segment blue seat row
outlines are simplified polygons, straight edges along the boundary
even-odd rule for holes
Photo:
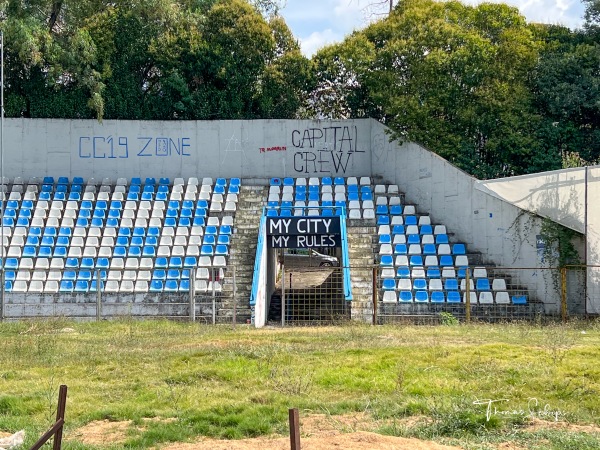
[[[284,179],[275,177],[270,179],[270,186],[295,186],[295,178],[290,177],[282,178]],[[345,185],[346,183],[344,177],[336,177],[332,179],[331,177],[322,177],[321,180],[321,185]]]

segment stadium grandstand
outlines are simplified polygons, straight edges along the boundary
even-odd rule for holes
[[[580,245],[588,266],[598,263],[591,236],[596,240],[597,218],[585,208],[585,200],[595,186],[595,172],[567,171],[479,182],[420,145],[390,141],[386,128],[375,120],[317,121],[275,120],[195,122],[92,121],[29,119],[6,119],[2,171],[2,317],[11,319],[58,315],[87,319],[131,314],[142,317],[203,317],[208,321],[249,321],[259,328],[270,320],[319,321],[343,318],[366,321],[438,317],[440,312],[491,320],[534,317],[539,314],[598,314],[596,269],[560,271],[544,258],[545,250],[537,238],[543,215],[589,236]],[[322,275],[321,281],[306,289],[283,256],[284,248],[323,253],[321,263],[304,271]],[[579,201],[582,205],[575,213],[564,210]]]

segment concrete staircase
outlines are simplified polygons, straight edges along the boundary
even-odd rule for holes
[[[238,199],[238,208],[236,214],[230,250],[229,265],[226,276],[223,282],[222,295],[222,302],[218,314],[223,322],[229,322],[223,317],[230,317],[233,312],[233,306],[236,305],[237,322],[245,322],[250,319],[251,313],[249,304],[258,236],[258,229],[263,208],[266,204],[268,193],[268,186],[248,186],[242,185]],[[235,270],[235,298],[234,295],[233,274]]]
[[[350,273],[353,297],[351,315],[353,320],[370,321],[372,317],[373,273],[373,266],[375,262],[373,241],[377,231],[375,226],[371,224],[363,226],[348,226],[347,230],[349,249]]]

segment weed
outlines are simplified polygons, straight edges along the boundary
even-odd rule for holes
[[[459,324],[459,322],[457,318],[452,314],[448,312],[440,312],[439,315],[441,324],[447,326],[455,326]]]

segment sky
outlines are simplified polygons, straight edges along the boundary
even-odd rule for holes
[[[342,41],[344,37],[354,30],[365,26],[369,17],[374,17],[366,12],[365,7],[374,0],[287,0],[286,6],[280,11],[295,36],[300,41],[303,53],[310,58],[318,49],[328,44]],[[563,25],[572,28],[581,27],[583,20],[584,7],[581,0],[509,0],[504,2],[517,7],[529,22],[538,22]],[[481,2],[471,0],[466,0],[466,4],[476,4]]]

